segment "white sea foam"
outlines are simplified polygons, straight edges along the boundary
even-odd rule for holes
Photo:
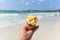
[[[19,17],[19,15],[17,14],[0,14],[0,27],[4,27],[10,25],[12,25],[18,21]]]
[[[4,13],[0,14],[0,27],[3,27],[11,25],[20,24],[25,22],[25,19],[27,15],[34,15],[38,17],[38,19],[41,19],[42,17],[55,16],[56,13],[32,13],[26,14],[22,15],[24,14],[20,14],[14,13],[16,14],[9,14],[11,13],[3,14]]]

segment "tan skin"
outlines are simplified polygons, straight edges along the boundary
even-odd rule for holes
[[[40,26],[36,26],[32,29],[28,29],[27,26],[29,24],[25,23],[22,27],[19,35],[18,40],[31,40],[32,37],[34,33],[39,27]]]

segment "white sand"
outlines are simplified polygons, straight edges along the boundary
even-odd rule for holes
[[[55,17],[44,17],[40,19],[39,23],[40,27],[39,28],[35,33],[32,38],[32,40],[60,40],[60,16],[55,16],[57,17],[53,16]],[[22,24],[18,25],[17,24],[15,25],[3,28],[0,28],[0,40],[17,40],[18,36],[18,34],[20,30]]]

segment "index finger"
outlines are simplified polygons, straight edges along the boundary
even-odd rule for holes
[[[24,23],[23,27],[22,25],[22,29],[26,29],[28,24],[27,23]]]

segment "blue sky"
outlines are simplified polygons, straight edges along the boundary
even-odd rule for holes
[[[0,0],[0,10],[49,10],[60,9],[60,0]]]

